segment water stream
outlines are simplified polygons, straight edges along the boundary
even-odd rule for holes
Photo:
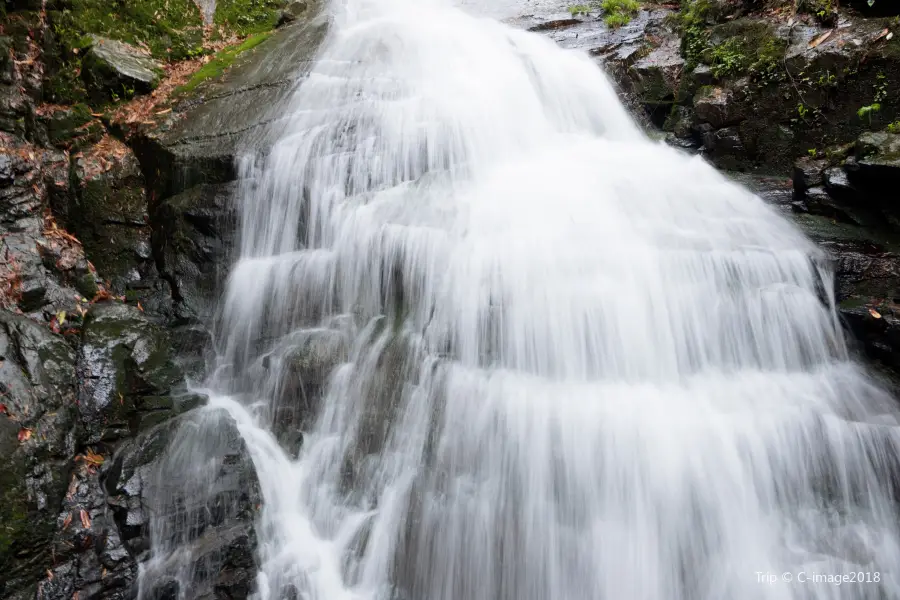
[[[299,87],[280,122],[281,138],[266,156],[248,156],[242,166],[240,251],[220,307],[217,371],[206,385],[213,404],[235,417],[258,470],[264,499],[260,520],[259,600],[628,600],[891,599],[900,597],[900,536],[894,485],[900,448],[895,402],[850,360],[832,302],[832,276],[820,251],[763,202],[698,159],[646,139],[627,114],[604,73],[584,55],[561,50],[545,39],[462,11],[440,0],[348,0],[332,3],[333,27],[308,77]],[[337,357],[317,381],[289,382],[298,362],[325,355]],[[864,582],[827,583],[815,577],[861,573]]]

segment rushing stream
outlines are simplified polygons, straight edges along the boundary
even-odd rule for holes
[[[648,140],[628,116],[603,72],[584,55],[561,50],[544,38],[470,15],[439,0],[347,0],[330,6],[335,21],[316,62],[278,123],[281,139],[265,156],[247,158],[243,165],[241,247],[220,308],[217,369],[206,385],[212,405],[236,418],[258,471],[264,499],[259,519],[260,600],[621,600],[898,599],[900,543],[894,485],[900,446],[894,402],[849,357],[833,305],[831,273],[820,251],[762,201],[697,158]],[[322,355],[338,357],[318,381],[291,382],[291,368]],[[854,574],[840,585],[816,578]]]

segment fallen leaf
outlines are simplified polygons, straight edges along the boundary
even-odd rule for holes
[[[18,433],[17,439],[20,443],[24,442],[30,439],[32,435],[32,430],[28,428],[22,428]]]
[[[883,318],[882,317],[882,315],[877,311],[873,308],[869,308],[869,314],[873,317],[877,319]]]
[[[138,310],[142,312],[144,311],[144,310],[140,302],[138,302],[137,305]]]
[[[91,522],[89,516],[85,510],[81,509],[80,514],[81,524],[84,529],[89,529],[91,526]]]
[[[72,518],[72,514],[73,513],[69,512],[64,520],[63,526],[63,530],[67,529],[70,524],[71,524]]]
[[[832,34],[834,30],[829,30],[817,38],[813,40],[808,44],[808,48],[815,48],[829,38]]]
[[[55,316],[57,316],[57,320],[59,324],[59,325],[63,325],[65,323],[66,319],[66,311],[61,311]]]
[[[46,570],[47,576],[49,581],[52,581],[54,578],[54,576],[51,570],[49,569]]]
[[[884,28],[872,41],[873,43],[889,35],[890,32],[888,28]]]
[[[171,112],[173,110],[170,108],[164,110],[156,112],[157,115],[161,115],[166,114]]]
[[[6,405],[2,403],[0,403],[0,414],[8,414],[8,410]]]

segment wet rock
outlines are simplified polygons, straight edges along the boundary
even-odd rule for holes
[[[743,115],[734,98],[734,94],[730,89],[712,86],[702,88],[693,99],[693,107],[699,121],[708,123],[716,130],[739,122],[743,119]]]
[[[0,311],[0,447],[0,567],[4,575],[0,580],[0,597],[6,597],[15,591],[32,586],[52,563],[51,539],[56,528],[57,513],[66,491],[72,458],[81,433],[76,407],[74,369],[75,355],[63,337],[24,317]]]
[[[71,479],[58,519],[58,528],[53,543],[54,566],[38,584],[40,598],[48,600],[68,600],[77,594],[79,599],[125,600],[132,597],[130,592],[137,576],[137,563],[123,543],[102,483],[104,458],[97,454],[81,455]]]
[[[806,205],[810,213],[832,218],[845,223],[851,223],[857,225],[865,225],[867,221],[866,217],[861,216],[852,204],[847,204],[840,201],[831,194],[826,188],[820,187],[813,187],[805,191],[805,197]]]
[[[63,152],[36,147],[18,138],[0,134],[0,166],[13,176],[5,183],[0,183],[0,247],[4,259],[0,266],[0,276],[10,283],[5,294],[0,294],[0,306],[15,306],[24,312],[42,320],[62,311],[74,309],[76,296],[84,295],[87,287],[96,287],[94,275],[78,241],[65,234],[45,212],[50,198],[56,194],[63,198],[69,193],[68,158]]]
[[[866,132],[857,139],[855,150],[856,161],[855,174],[857,180],[865,180],[868,185],[882,185],[896,187],[900,182],[900,135],[883,131],[881,132]]]
[[[685,62],[679,53],[678,39],[670,36],[664,43],[653,49],[650,53],[633,64],[628,71],[632,82],[631,90],[650,113],[651,118],[658,126],[662,125],[676,96]]]
[[[169,112],[155,118],[153,125],[141,124],[136,126],[119,124],[141,163],[143,172],[154,176],[147,183],[155,198],[161,200],[203,183],[215,184],[234,180],[237,175],[235,167],[238,149],[269,148],[279,130],[268,126],[274,119],[279,118],[281,105],[288,97],[299,79],[307,75],[302,65],[309,65],[327,29],[327,18],[319,12],[320,3],[310,0],[308,8],[301,18],[274,33],[269,39],[252,49],[239,55],[223,77],[206,80],[186,96]]]
[[[167,314],[171,313],[169,291],[160,278],[150,249],[151,227],[144,178],[137,160],[132,151],[119,141],[106,137],[101,143],[73,157],[71,175],[74,185],[69,194],[55,198],[51,205],[64,227],[81,241],[86,255],[109,285],[110,291],[118,295],[125,295],[130,302],[141,302],[156,313]]]
[[[172,421],[157,426],[125,444],[117,453],[105,479],[109,500],[125,544],[144,564],[146,597],[167,598],[179,591],[176,581],[187,588],[181,591],[188,598],[246,598],[252,590],[256,571],[255,556],[256,542],[255,521],[261,497],[258,480],[250,456],[232,418],[221,409],[206,407],[189,412]]]
[[[704,151],[716,165],[727,170],[741,170],[741,159],[744,153],[744,146],[738,129],[734,127],[723,128],[715,131],[711,131],[711,126],[697,128],[701,133],[701,137]]]
[[[154,214],[154,247],[160,249],[164,276],[171,284],[179,318],[194,322],[208,322],[213,314],[236,231],[236,220],[232,200],[237,184],[226,184],[197,186],[162,202]]]
[[[185,377],[175,361],[167,332],[149,321],[143,312],[134,306],[118,303],[101,303],[92,307],[85,318],[82,333],[82,343],[79,349],[77,369],[79,377],[78,406],[87,434],[87,443],[108,442],[127,437],[156,423],[162,422],[197,403],[196,397],[180,393]]]
[[[41,132],[32,134],[35,141],[61,149],[74,150],[85,148],[100,141],[106,131],[101,122],[94,118],[89,107],[83,104],[78,104],[70,107],[64,107],[45,115],[39,115],[36,121],[40,124]]]
[[[123,42],[99,36],[92,36],[92,43],[83,60],[82,67],[82,75],[90,97],[97,102],[104,102],[117,97],[127,98],[137,93],[146,93],[152,91],[159,83],[162,73],[162,65],[143,50]]]
[[[794,165],[793,176],[794,189],[800,192],[810,188],[822,185],[824,182],[824,171],[828,164],[827,160],[813,158],[809,156],[804,156],[796,161]]]
[[[281,440],[290,446],[296,445],[293,438],[310,424],[310,419],[316,414],[327,385],[329,376],[338,365],[347,360],[350,346],[350,339],[347,332],[336,328],[315,328],[296,332],[281,342],[280,349],[275,352],[270,360],[264,361],[265,376],[278,383],[272,394],[275,400],[274,411],[274,429]]]
[[[305,0],[292,0],[280,11],[278,19],[277,26],[282,26],[286,24],[292,23],[304,17],[310,8],[309,3]]]

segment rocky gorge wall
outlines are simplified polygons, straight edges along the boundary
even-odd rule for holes
[[[234,243],[237,158],[246,148],[266,148],[282,102],[302,77],[327,29],[327,20],[313,1],[225,0],[197,5],[188,0],[123,0],[113,16],[99,0],[3,0],[0,63],[0,599],[103,599],[136,598],[139,572],[170,560],[186,562],[187,572],[140,591],[144,598],[246,598],[253,586],[256,512],[260,501],[254,470],[233,422],[202,407],[184,383],[203,376],[217,297]],[[644,4],[622,27],[610,28],[601,9],[553,10],[514,21],[551,37],[562,46],[586,50],[605,67],[650,135],[714,161],[792,218],[834,257],[841,314],[861,350],[889,380],[900,370],[898,220],[892,200],[900,177],[899,107],[900,23],[883,2],[842,5],[825,0],[802,4],[732,0],[685,0],[679,5]],[[164,481],[178,430],[209,418],[220,419],[221,436],[205,456],[212,475],[201,495],[188,482]],[[286,371],[285,394],[302,383],[310,391],[345,351],[312,339]],[[172,530],[153,530],[150,517],[164,515],[180,526]],[[155,551],[178,542],[186,553],[161,556]]]

